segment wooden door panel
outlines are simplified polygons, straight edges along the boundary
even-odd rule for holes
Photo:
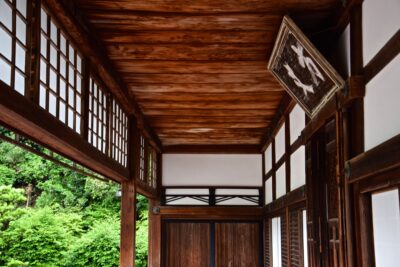
[[[261,237],[260,224],[256,223],[215,223],[215,267],[256,267],[260,266],[260,239]]]
[[[171,222],[166,223],[166,267],[205,267],[210,266],[210,224],[208,223]]]

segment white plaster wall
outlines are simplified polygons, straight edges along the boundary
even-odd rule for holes
[[[305,157],[305,147],[301,146],[299,149],[294,152],[291,156],[291,176],[290,178],[291,182],[290,189],[293,190],[304,185],[306,180]]]
[[[397,135],[400,133],[400,107],[399,103],[400,97],[400,57],[399,55],[366,85],[366,95],[364,101],[365,151],[368,150]]]
[[[177,186],[181,185],[204,186],[262,186],[262,158],[261,154],[248,154],[244,155],[234,154],[163,154],[162,163],[162,184],[165,186]]]
[[[270,144],[267,148],[264,153],[265,169],[265,173],[268,173],[272,168],[272,145]]]
[[[280,128],[275,138],[275,160],[278,161],[284,155],[285,151],[285,122]]]
[[[400,0],[364,0],[362,9],[363,15],[363,44],[364,64],[366,65],[386,43],[400,28]]]
[[[389,191],[372,195],[372,204],[374,243],[375,257],[376,267],[394,267],[399,266],[400,240],[400,221],[399,192],[396,188],[396,190]]]

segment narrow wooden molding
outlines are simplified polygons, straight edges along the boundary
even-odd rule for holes
[[[258,145],[172,145],[163,147],[163,152],[166,153],[183,154],[187,153],[206,154],[260,154],[260,149]]]
[[[220,220],[229,219],[247,220],[252,219],[262,219],[263,213],[263,209],[260,207],[194,207],[192,206],[188,207],[184,207],[160,206],[160,214],[163,219],[180,219],[184,218],[199,219],[222,219]]]
[[[273,213],[274,213],[285,208],[285,207],[293,205],[306,200],[306,186],[302,186],[302,187],[296,189],[288,193],[284,196],[267,205],[265,208],[265,213],[268,217],[268,214]]]

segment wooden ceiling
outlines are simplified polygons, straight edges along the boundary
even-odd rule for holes
[[[338,8],[337,0],[164,0],[113,0],[75,0],[76,4],[84,13],[99,39],[103,41],[111,61],[139,105],[148,121],[161,140],[164,146],[181,145],[259,145],[285,93],[282,88],[267,70],[267,64],[283,15],[290,14],[305,32],[316,32],[326,25]]]

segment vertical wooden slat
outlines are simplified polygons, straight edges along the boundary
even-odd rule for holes
[[[27,27],[28,37],[27,42],[28,46],[27,57],[27,68],[30,67],[29,71],[27,70],[28,79],[25,93],[28,98],[35,103],[39,105],[39,95],[40,73],[40,36],[41,28],[40,24],[41,0],[32,0],[31,5],[28,5],[28,29]]]
[[[82,87],[81,108],[81,115],[82,113],[81,122],[81,137],[82,135],[85,140],[88,140],[89,126],[89,99],[90,67],[89,62],[86,58],[82,58]]]

